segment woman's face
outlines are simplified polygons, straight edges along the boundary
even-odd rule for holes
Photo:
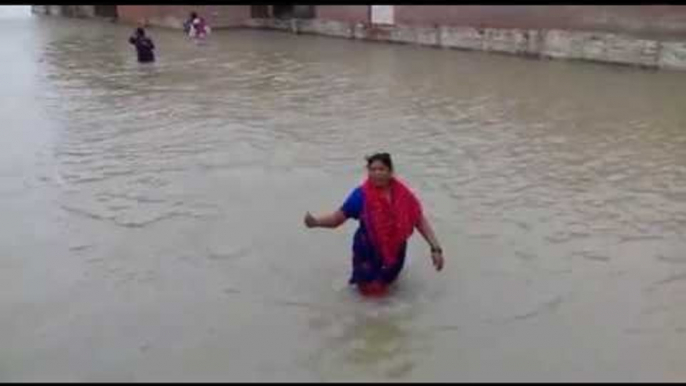
[[[368,167],[368,175],[371,181],[375,186],[379,187],[383,187],[388,185],[392,177],[393,173],[389,167],[382,162],[377,160],[372,162]]]

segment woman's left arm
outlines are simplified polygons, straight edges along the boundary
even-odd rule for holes
[[[444,260],[442,250],[433,229],[431,225],[424,215],[422,215],[417,225],[417,229],[427,242],[431,249],[431,255],[433,263],[437,271],[439,271],[443,268]]]

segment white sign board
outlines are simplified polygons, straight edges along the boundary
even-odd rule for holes
[[[372,24],[379,24],[394,25],[394,5],[371,5],[371,20]]]

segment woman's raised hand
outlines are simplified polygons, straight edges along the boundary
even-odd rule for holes
[[[432,251],[431,255],[432,261],[434,266],[437,271],[441,271],[443,268],[444,264],[444,260],[442,250],[434,250],[436,251]]]
[[[306,212],[304,219],[304,224],[305,222],[306,227],[311,228],[317,226],[317,221],[315,217],[309,212]]]

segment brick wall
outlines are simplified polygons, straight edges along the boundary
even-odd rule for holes
[[[191,11],[195,11],[206,19],[212,28],[232,27],[241,26],[246,19],[250,17],[250,6],[224,5],[202,6],[151,6],[129,5],[119,5],[117,9],[120,21],[124,22],[134,24],[144,20],[150,24],[175,28],[181,28],[183,23],[189,15]]]
[[[424,6],[403,5],[395,7],[396,24],[415,25],[430,25],[465,26],[487,28],[549,29],[618,32],[652,35],[657,34],[667,34],[686,35],[686,6],[674,5],[601,6],[594,5],[586,6],[540,6],[518,5],[489,6],[481,5],[430,5]]]
[[[347,22],[361,22],[365,23],[369,21],[369,6],[361,5],[345,5],[341,6],[316,6],[316,18],[324,20]]]

